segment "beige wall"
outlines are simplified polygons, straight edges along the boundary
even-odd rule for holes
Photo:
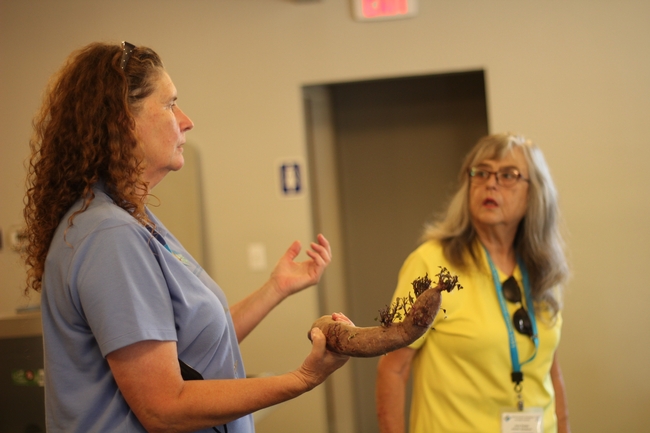
[[[305,157],[301,86],[307,84],[485,68],[491,131],[517,130],[537,140],[545,151],[560,190],[574,272],[567,296],[561,353],[575,432],[645,431],[649,422],[650,388],[649,293],[644,268],[650,257],[648,215],[650,149],[645,126],[650,113],[650,2],[643,0],[553,0],[538,2],[507,0],[420,0],[420,14],[411,20],[377,23],[352,22],[348,1],[224,0],[160,1],[0,0],[0,228],[20,223],[25,159],[31,119],[46,81],[70,51],[94,40],[121,41],[151,46],[161,54],[179,91],[179,102],[197,125],[189,136],[201,155],[205,198],[207,266],[233,302],[264,282],[266,273],[249,271],[245,250],[252,241],[265,244],[271,265],[294,238],[307,244],[312,237],[309,199],[281,200],[275,190],[275,160],[284,157]],[[283,304],[242,344],[249,372],[282,372],[297,367],[310,348],[304,336],[317,311],[317,297],[313,288]],[[325,421],[324,396],[321,389],[279,408],[260,423],[258,431],[315,431]],[[26,303],[19,295],[23,277],[16,256],[5,247],[0,253],[0,314]]]

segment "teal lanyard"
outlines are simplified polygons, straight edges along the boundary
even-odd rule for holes
[[[152,227],[148,225],[146,227],[149,232],[154,236],[163,247],[171,253],[174,254],[160,233],[156,231],[153,227]]]
[[[517,260],[522,276],[526,305],[526,309],[531,321],[533,334],[532,338],[535,348],[533,355],[526,361],[520,363],[514,331],[511,321],[506,302],[502,290],[502,284],[498,275],[497,269],[491,259],[489,252],[484,247],[485,251],[491,271],[501,310],[508,331],[510,354],[512,365],[512,372],[511,377],[513,382],[518,386],[523,379],[523,374],[521,371],[521,366],[533,360],[536,356],[539,344],[536,322],[528,273],[524,263],[519,256]]]
[[[162,246],[187,267],[191,267],[191,263],[181,254],[177,252],[171,250],[171,249],[161,234],[152,227],[148,225],[146,227],[148,231],[153,235]]]

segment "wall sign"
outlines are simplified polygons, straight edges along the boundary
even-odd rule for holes
[[[354,18],[359,21],[372,21],[413,17],[417,14],[418,4],[418,0],[352,0],[352,5]]]
[[[278,187],[280,194],[283,198],[294,198],[301,197],[304,195],[306,183],[306,175],[303,162],[298,158],[284,159],[277,162],[277,173],[279,182]]]

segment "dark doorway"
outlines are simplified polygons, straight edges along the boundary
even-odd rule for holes
[[[324,232],[332,241],[335,258],[320,287],[322,312],[343,311],[359,326],[375,326],[379,309],[390,303],[400,267],[409,253],[417,247],[424,223],[443,210],[454,188],[459,167],[466,152],[488,129],[484,74],[482,70],[465,72],[304,87],[315,230]],[[328,398],[332,432],[374,433],[378,431],[374,400],[375,379],[377,359],[351,359],[344,373],[334,375],[328,386]]]

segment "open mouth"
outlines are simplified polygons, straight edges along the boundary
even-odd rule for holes
[[[483,205],[486,206],[498,206],[498,204],[494,199],[490,198],[486,198],[483,202]]]

